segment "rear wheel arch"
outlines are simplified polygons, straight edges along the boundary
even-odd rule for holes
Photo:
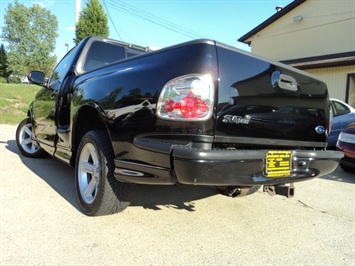
[[[76,156],[79,145],[82,139],[87,132],[94,130],[105,130],[109,134],[108,130],[105,123],[104,119],[97,109],[91,106],[86,105],[79,109],[74,117],[73,121],[72,142],[73,152],[71,160],[71,164],[74,166],[75,164]]]

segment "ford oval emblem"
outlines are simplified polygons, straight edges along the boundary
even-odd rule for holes
[[[317,126],[315,129],[315,130],[318,134],[322,134],[326,131],[325,130],[324,126]]]

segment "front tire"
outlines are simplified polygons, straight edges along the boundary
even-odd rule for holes
[[[76,190],[79,202],[85,214],[91,216],[107,215],[122,211],[130,205],[129,197],[131,185],[117,181],[114,176],[114,154],[111,142],[106,132],[104,131],[98,131],[91,131],[84,135],[79,146],[76,161],[76,166],[75,168],[76,176],[75,180]]]
[[[38,143],[35,139],[33,134],[32,127],[31,119],[29,118],[25,118],[18,126],[16,132],[16,141],[19,151],[20,149],[21,154],[27,157],[35,158],[39,158],[44,156],[45,155],[45,151],[40,147]]]

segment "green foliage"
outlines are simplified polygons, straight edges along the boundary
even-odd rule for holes
[[[20,78],[19,78],[15,76],[10,76],[9,78],[9,82],[12,83],[17,84],[21,83],[21,82]]]
[[[48,10],[37,4],[27,8],[16,0],[14,4],[9,4],[8,8],[4,16],[4,27],[1,28],[3,32],[1,36],[8,44],[7,49],[8,51],[7,56],[9,67],[8,69],[13,72],[14,75],[25,76],[31,70],[40,70],[44,72],[48,75],[54,67],[56,62],[56,56],[51,54],[55,47],[55,41],[58,34],[58,23],[56,17]]]
[[[16,84],[6,84],[0,83],[0,124],[10,124],[15,125],[19,123],[23,119],[27,116],[27,112],[29,105],[33,100],[36,94],[42,87],[34,85]]]
[[[0,49],[0,77],[6,78],[5,79],[9,77],[11,73],[8,69],[8,63],[7,56],[5,48],[3,44],[1,44]]]
[[[108,23],[107,17],[99,0],[90,0],[80,14],[79,19],[76,26],[76,37],[74,40],[75,44],[78,44],[80,41],[88,36],[100,36],[106,38],[109,36],[109,32]]]
[[[3,77],[0,77],[0,83],[7,83],[7,79]]]

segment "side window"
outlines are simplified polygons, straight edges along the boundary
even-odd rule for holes
[[[72,56],[74,53],[75,48],[72,49],[72,50],[68,52],[65,56],[59,63],[54,70],[50,78],[48,83],[51,88],[55,89],[59,89],[65,77],[65,76],[68,72],[68,70],[71,66],[71,61]]]
[[[115,61],[121,60],[126,58],[125,48],[108,42],[95,41],[91,45],[88,51],[83,68],[84,72],[96,69],[109,64]]]
[[[132,57],[137,55],[142,54],[142,51],[140,51],[133,49],[128,49],[130,48],[126,49],[126,56],[127,58]]]
[[[337,116],[346,114],[350,113],[350,111],[347,106],[346,106],[339,102],[334,101],[332,102],[333,104],[334,116]]]

